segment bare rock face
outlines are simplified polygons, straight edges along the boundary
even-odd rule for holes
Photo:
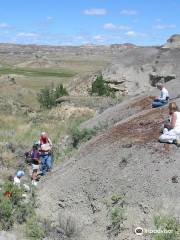
[[[180,34],[174,34],[176,35],[172,35],[167,41],[167,43],[162,47],[165,48],[180,48]]]
[[[116,75],[113,77],[113,74],[112,77],[106,80],[106,82],[110,88],[111,89],[115,92],[116,92],[116,94],[126,95],[128,94],[128,90],[126,84],[126,76],[124,75],[120,76]]]
[[[174,79],[176,79],[176,75],[174,74],[165,75],[161,74],[154,73],[150,73],[149,75],[150,79],[150,84],[155,87],[158,82],[160,82],[165,83]]]
[[[149,83],[149,73],[152,72],[152,66],[156,59],[159,49],[155,47],[138,47],[134,48],[131,48],[120,52],[116,58],[112,62],[108,67],[106,67],[102,73],[105,80],[117,93],[125,95],[128,94],[129,96],[141,93],[144,91],[148,91],[151,87]]]

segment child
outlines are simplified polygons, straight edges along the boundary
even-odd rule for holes
[[[37,141],[36,140],[33,144],[33,146],[32,150],[30,154],[32,162],[32,184],[36,186],[37,184],[38,177],[38,173],[40,162],[39,146],[39,142]]]
[[[14,178],[14,182],[13,180],[15,186],[16,184],[19,188],[21,184],[21,178],[25,175],[24,171],[20,170],[18,171],[17,172],[15,177]]]

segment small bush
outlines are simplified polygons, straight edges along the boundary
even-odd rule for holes
[[[27,221],[28,217],[34,214],[34,208],[31,203],[27,204],[28,203],[21,203],[23,204],[19,204],[16,209],[14,214],[16,221],[20,224],[21,224]]]
[[[110,89],[108,85],[103,78],[102,74],[98,76],[97,76],[96,80],[92,83],[92,87],[90,91],[91,95],[95,94],[99,96],[110,96],[114,97],[115,95],[115,93]]]
[[[118,201],[123,199],[123,196],[118,194],[114,194],[111,198],[112,202],[112,204],[114,204],[118,203]]]
[[[28,217],[34,214],[34,210],[35,206],[34,204],[35,200],[32,199],[35,197],[31,192],[30,200],[27,203],[23,198],[23,189],[22,189],[17,186],[12,183],[14,182],[7,181],[2,187],[1,193],[0,196],[0,229],[3,230],[10,230],[14,223],[14,222],[22,224],[22,223],[26,222]]]
[[[5,230],[5,231],[9,230],[12,226],[14,222],[13,217],[13,212],[12,214],[13,208],[13,206],[11,200],[9,198],[1,196],[0,201],[0,230]]]
[[[65,212],[64,214],[60,214],[59,217],[59,225],[58,227],[63,230],[65,235],[70,238],[74,236],[78,235],[79,229],[78,230],[77,220],[70,214]]]
[[[125,218],[126,220],[125,214],[125,210],[121,205],[113,207],[114,205],[119,204],[120,204],[119,201],[123,199],[123,196],[117,195],[113,195],[111,198],[111,204],[110,202],[106,203],[106,205],[109,209],[108,215],[109,217],[110,223],[106,228],[108,237],[112,238],[110,237],[118,236],[119,234],[123,229],[123,225]]]
[[[90,140],[95,133],[95,130],[94,129],[90,129],[84,128],[86,129],[81,129],[78,127],[76,127],[72,129],[72,135],[73,143],[73,147],[76,147],[80,144],[78,143],[84,142]]]
[[[111,215],[110,217],[113,229],[114,230],[118,233],[122,229],[122,225],[124,220],[124,216],[125,210],[121,207],[116,207],[111,210]]]
[[[45,236],[45,231],[44,227],[40,224],[35,216],[32,217],[27,220],[26,227],[26,234],[29,239],[34,240],[40,240],[44,238]]]
[[[172,231],[167,233],[166,232],[162,233],[157,233],[154,238],[154,240],[178,240],[180,235],[180,224],[177,220],[176,218],[168,216],[155,216],[154,221],[154,223],[157,229],[160,230],[168,230]]]
[[[11,193],[11,197],[10,199],[12,203],[13,207],[17,206],[22,199],[23,199],[22,194],[23,194],[23,190],[17,186],[12,183],[13,182],[8,181],[6,182],[5,183],[3,187],[4,191],[5,192],[9,192]]]
[[[37,98],[39,102],[41,107],[49,109],[56,105],[56,99],[63,96],[67,96],[68,94],[68,93],[65,87],[61,84],[54,89],[54,87],[53,86],[49,87],[47,86],[43,89],[41,89],[40,93],[39,93]]]
[[[62,96],[68,96],[69,95],[67,89],[61,84],[59,85],[55,88],[54,94],[54,98],[56,99]]]

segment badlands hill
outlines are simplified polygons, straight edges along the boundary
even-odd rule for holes
[[[78,236],[74,235],[71,239],[94,240],[104,240],[108,239],[131,240],[141,239],[145,240],[156,239],[156,236],[149,233],[140,237],[135,234],[135,228],[140,227],[144,229],[156,229],[154,218],[158,216],[174,217],[178,219],[180,213],[179,196],[179,173],[180,169],[179,154],[179,148],[174,145],[166,145],[158,143],[158,138],[160,134],[160,128],[163,122],[168,116],[167,106],[159,109],[151,109],[152,98],[159,93],[153,86],[159,81],[164,81],[172,97],[179,96],[180,84],[180,75],[178,64],[180,57],[180,49],[172,46],[168,43],[168,47],[135,47],[121,51],[103,72],[106,80],[116,86],[123,74],[123,82],[132,98],[126,100],[121,103],[110,108],[81,124],[81,129],[101,126],[104,130],[99,133],[88,142],[80,147],[78,151],[72,158],[55,169],[50,179],[44,181],[40,187],[40,198],[42,206],[39,214],[58,223],[59,214],[66,219],[70,218],[77,228]],[[119,211],[123,213],[118,221],[122,224],[118,231],[112,221],[113,214],[118,215]],[[60,230],[59,239],[64,239],[65,235]],[[176,98],[177,104],[180,104],[180,99]]]
[[[168,116],[167,106],[159,109],[151,109],[151,102],[153,97],[159,94],[155,86],[158,81],[164,81],[172,97],[176,97],[177,104],[180,104],[179,94],[180,88],[180,75],[179,64],[180,60],[179,35],[175,35],[170,38],[164,46],[141,47],[128,44],[123,45],[119,44],[107,46],[57,47],[30,45],[26,46],[5,44],[0,45],[0,65],[1,100],[0,104],[2,129],[15,127],[16,131],[9,141],[8,136],[4,136],[3,142],[12,141],[15,146],[21,143],[24,151],[37,135],[42,127],[49,132],[56,147],[61,146],[64,135],[69,139],[69,133],[66,128],[73,120],[75,111],[81,112],[85,100],[94,99],[95,103],[88,105],[89,120],[81,123],[80,128],[97,129],[96,135],[90,140],[83,144],[61,163],[56,162],[52,173],[40,181],[38,188],[39,207],[38,216],[51,222],[57,228],[45,239],[102,240],[112,239],[127,240],[141,239],[145,240],[156,239],[156,236],[149,233],[140,237],[135,234],[135,228],[140,227],[144,229],[157,229],[154,218],[160,216],[169,218],[174,217],[178,219],[180,212],[180,205],[178,201],[180,194],[179,189],[180,175],[179,148],[175,145],[164,146],[158,142],[161,124]],[[70,92],[71,101],[44,112],[40,110],[35,96],[44,85],[51,85],[52,81],[55,85],[62,82]],[[116,91],[117,98],[123,94],[122,102],[115,101],[101,104],[93,97],[88,96],[88,89],[95,78],[101,71],[106,82]],[[62,113],[70,110],[74,109],[70,119],[62,118]],[[13,152],[15,158],[22,157],[22,150]],[[44,117],[48,120],[45,125],[43,121]],[[79,97],[79,102],[73,102]],[[72,229],[68,235],[68,228]]]

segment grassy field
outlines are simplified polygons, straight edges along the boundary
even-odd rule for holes
[[[1,86],[0,90],[1,102],[0,106],[1,111],[0,120],[0,132],[2,145],[3,143],[10,142],[29,147],[31,147],[33,141],[39,138],[40,133],[44,130],[48,132],[55,145],[58,145],[62,137],[68,134],[73,125],[77,120],[77,116],[63,120],[50,115],[49,111],[41,110],[37,99],[37,95],[43,87],[52,85],[55,87],[60,84],[63,84],[70,92],[70,89],[78,85],[83,86],[83,85],[87,86],[88,77],[87,76],[103,69],[107,65],[109,60],[103,57],[79,55],[75,56],[76,55],[56,53],[46,56],[42,54],[37,60],[32,54],[1,54],[0,67],[0,82]],[[103,99],[98,100],[91,97],[84,97],[78,100],[77,105],[79,107],[88,107],[96,110],[109,104],[109,100]],[[24,104],[30,107],[35,113],[35,117],[30,116],[23,113],[23,109],[17,109],[16,104],[20,106]],[[87,119],[93,116],[87,115],[82,117]],[[78,81],[74,81],[74,78],[78,78]],[[10,80],[14,77],[14,81]],[[58,159],[61,156],[57,156]]]
[[[33,108],[37,109],[39,105],[37,101],[37,95],[40,90],[46,86],[64,84],[66,87],[70,83],[72,79],[76,74],[75,72],[68,69],[53,69],[41,68],[43,69],[35,68],[16,68],[12,66],[2,66],[1,64],[0,71],[0,78],[2,82],[0,90],[0,95],[16,101],[19,101],[26,104]],[[14,85],[11,81],[12,77],[14,80]],[[7,77],[10,76],[10,78]]]
[[[60,77],[58,78],[67,77],[73,77],[76,73],[73,72],[69,70],[59,69],[37,69],[23,68],[5,67],[1,67],[0,70],[0,75],[7,74],[13,74],[26,76],[37,77]]]
[[[19,158],[17,158],[17,154],[15,151],[14,153],[6,149],[6,144],[12,144],[25,152],[30,150],[34,141],[39,140],[41,132],[47,132],[53,143],[54,148],[53,152],[54,158],[54,163],[58,164],[69,154],[73,151],[68,148],[62,149],[61,141],[63,136],[71,133],[71,128],[77,124],[77,122],[82,122],[82,117],[78,115],[79,116],[73,116],[65,120],[61,120],[58,118],[50,115],[48,111],[42,111],[37,113],[35,117],[32,117],[19,114],[20,115],[0,114],[0,139],[1,137],[0,146],[0,166],[7,168],[7,172],[6,177],[10,169],[14,168],[16,169],[19,163]],[[83,118],[85,120],[93,116],[89,114],[85,114]]]
[[[31,52],[25,53],[18,52],[14,53],[9,52],[9,55],[5,50],[5,53],[0,53],[0,82],[1,86],[0,91],[0,174],[0,183],[8,178],[10,174],[14,175],[18,168],[24,169],[30,180],[29,168],[25,161],[24,152],[30,150],[34,141],[39,140],[41,132],[47,132],[53,143],[53,156],[54,164],[58,165],[63,161],[71,156],[77,151],[72,144],[72,130],[78,127],[79,123],[93,117],[95,113],[99,108],[103,108],[110,104],[112,99],[107,99],[91,97],[82,97],[77,100],[76,104],[67,106],[58,106],[50,110],[41,109],[37,97],[38,93],[46,86],[53,86],[54,88],[61,83],[68,89],[69,93],[73,95],[71,91],[77,86],[86,89],[90,76],[97,72],[102,70],[107,64],[107,59],[100,58],[90,55],[85,57],[80,55],[74,56],[59,53],[55,53],[48,55],[44,52],[39,53],[40,57],[36,59]],[[17,227],[19,232],[19,225]]]

